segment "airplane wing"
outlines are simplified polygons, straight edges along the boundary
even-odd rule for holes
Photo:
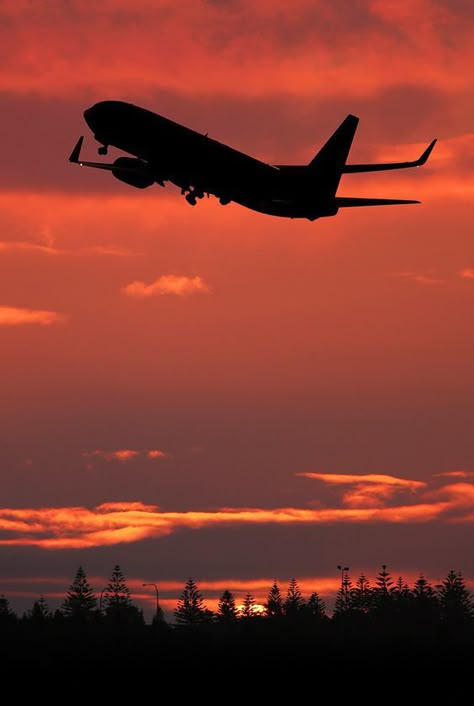
[[[413,161],[386,163],[364,164],[355,164],[353,165],[347,164],[342,168],[343,173],[367,172],[389,170],[417,167],[424,165],[428,159],[438,139],[434,139],[418,159]]]
[[[373,206],[382,205],[413,204],[419,204],[421,201],[414,200],[392,199],[364,198],[337,197],[335,199],[336,204],[339,208],[342,207]]]

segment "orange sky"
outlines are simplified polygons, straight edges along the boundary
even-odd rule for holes
[[[474,512],[473,349],[474,245],[472,239],[472,206],[474,194],[473,7],[467,0],[377,0],[269,2],[238,0],[177,3],[166,0],[38,2],[5,0],[0,5],[1,168],[0,173],[0,315],[2,495],[0,502],[0,588],[20,610],[31,606],[19,593],[36,577],[51,577],[52,596],[81,563],[90,576],[106,576],[117,562],[129,578],[181,586],[190,575],[201,581],[271,581],[273,577],[336,577],[339,562],[374,573],[385,562],[396,574],[442,576],[452,567],[474,580],[474,563],[470,550]],[[434,136],[439,140],[426,167],[406,172],[344,176],[340,195],[418,198],[421,206],[347,210],[313,223],[275,219],[208,199],[191,208],[172,185],[140,192],[104,173],[73,168],[66,160],[79,135],[85,134],[84,156],[96,159],[96,144],[81,115],[85,108],[108,97],[135,102],[255,156],[276,163],[306,163],[349,112],[361,117],[349,161],[414,159]]]

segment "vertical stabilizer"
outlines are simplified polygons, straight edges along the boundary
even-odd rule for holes
[[[349,153],[358,124],[359,118],[353,115],[349,114],[332,135],[308,165],[309,169],[316,171],[320,174],[324,174],[325,181],[332,195],[336,193]]]

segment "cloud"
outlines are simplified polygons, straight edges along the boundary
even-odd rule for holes
[[[170,454],[166,452],[157,449],[153,449],[146,452],[146,456],[150,459],[166,458],[170,458]]]
[[[471,37],[472,13],[428,0],[404,3],[382,1],[345,3],[341,0],[334,0],[330,5],[312,0],[295,0],[292,5],[279,1],[212,3],[203,0],[187,3],[137,1],[131,6],[123,2],[79,3],[81,9],[72,10],[68,3],[26,3],[11,3],[4,0],[0,14],[3,28],[0,37],[5,53],[0,88],[3,92],[34,93],[44,95],[93,93],[123,96],[133,86],[139,95],[147,95],[157,87],[183,94],[201,95],[205,94],[257,96],[272,94],[282,95],[335,96],[369,95],[387,87],[399,85],[401,78],[410,83],[436,88],[450,94],[457,89],[473,86],[471,76],[466,70],[473,58]],[[111,48],[121,46],[121,62],[112,63],[108,60]],[[175,56],[173,71],[169,71],[167,57]],[[194,67],[195,81],[189,82],[189,65]],[[153,29],[158,25],[161,29],[158,43]]]
[[[466,269],[462,269],[459,273],[460,277],[467,279],[474,279],[474,269],[472,268],[464,268]]]
[[[358,484],[362,483],[367,484],[383,484],[389,486],[400,486],[414,490],[426,486],[426,483],[421,481],[406,479],[384,474],[341,474],[304,472],[294,474],[299,477],[304,477],[319,480],[331,485],[337,485]]]
[[[143,451],[134,449],[122,449],[107,451],[99,449],[82,453],[83,458],[92,458],[96,457],[104,459],[107,461],[118,461],[124,463],[133,460],[139,456],[143,456],[151,460],[162,458],[170,458],[171,454],[158,449],[152,449]]]
[[[121,291],[128,296],[142,299],[162,295],[167,295],[186,296],[196,293],[209,293],[211,289],[200,276],[191,277],[174,275],[164,275],[148,285],[141,281],[135,281],[123,287]]]
[[[474,472],[467,471],[461,470],[456,470],[434,474],[434,477],[442,477],[463,478],[469,478],[474,477]]]
[[[412,494],[425,487],[426,483],[420,481],[405,479],[383,474],[364,474],[360,475],[352,474],[303,473],[299,473],[295,475],[322,481],[328,485],[345,485],[354,486],[349,491],[345,491],[342,495],[343,504],[350,507],[381,507],[391,498],[399,493],[408,491]]]
[[[63,323],[67,320],[67,317],[57,312],[46,310],[34,310],[34,309],[0,306],[0,326],[19,326],[29,324],[36,324],[44,326],[49,326],[54,324]]]
[[[404,271],[402,272],[391,273],[387,275],[387,277],[404,278],[416,282],[420,284],[428,284],[426,285],[439,284],[445,282],[445,280],[438,278],[434,277],[430,271],[426,273],[413,271]]]
[[[139,541],[148,538],[166,536],[180,529],[196,530],[206,527],[249,525],[350,524],[358,523],[379,524],[425,523],[434,521],[459,522],[474,522],[474,484],[462,482],[449,484],[435,490],[425,491],[425,483],[387,476],[367,475],[368,481],[358,485],[354,475],[334,475],[333,485],[355,484],[357,493],[352,494],[350,507],[280,507],[276,508],[240,507],[224,507],[213,510],[162,512],[158,506],[134,502],[108,502],[92,508],[80,507],[55,507],[35,509],[0,508],[0,545],[36,546],[48,549],[62,549],[114,545]],[[392,506],[368,506],[366,493],[370,485],[380,494],[375,499],[379,502],[383,496],[382,488],[408,489],[414,493],[423,491],[420,497],[411,498],[411,502]],[[313,477],[327,481],[327,474],[304,474]],[[362,503],[358,507],[354,503],[358,491]],[[341,501],[348,503],[344,493]]]
[[[99,255],[108,256],[125,257],[140,254],[123,248],[112,246],[104,246],[100,245],[81,248],[58,248],[52,245],[23,241],[0,241],[0,252],[34,252],[54,256],[66,255],[70,256]]]

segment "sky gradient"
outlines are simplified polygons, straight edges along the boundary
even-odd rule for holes
[[[3,0],[0,6],[0,100],[2,120],[0,186],[0,356],[3,372],[1,405],[0,590],[21,613],[42,593],[57,608],[80,563],[98,593],[119,563],[140,605],[150,614],[154,599],[140,584],[156,581],[169,609],[191,575],[203,589],[210,603],[225,587],[263,598],[275,577],[284,589],[293,575],[306,592],[319,590],[330,603],[338,582],[338,563],[372,576],[383,564],[409,579],[423,572],[437,583],[451,569],[462,570],[473,588],[474,457],[473,436],[474,388],[472,307],[474,295],[474,250],[472,220],[474,189],[474,44],[474,8],[468,0],[318,1],[242,0],[183,3],[145,0],[63,1]],[[338,195],[421,199],[422,205],[341,210],[337,216],[310,223],[273,218],[207,198],[191,209],[174,186],[137,191],[101,171],[77,169],[67,159],[79,135],[85,134],[83,158],[97,159],[97,146],[81,115],[86,108],[104,98],[134,102],[273,164],[307,163],[349,112],[361,118],[348,162],[415,159],[435,136],[439,140],[427,165],[413,171],[343,176]]]

